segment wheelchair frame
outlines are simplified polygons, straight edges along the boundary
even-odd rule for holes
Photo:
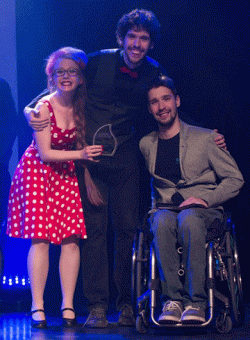
[[[132,263],[132,293],[136,318],[136,328],[139,333],[146,333],[147,329],[150,325],[150,319],[154,325],[161,327],[205,327],[210,325],[215,315],[215,298],[222,304],[215,321],[215,327],[219,333],[229,333],[234,325],[237,326],[241,325],[244,320],[244,306],[241,274],[236,239],[235,227],[231,219],[231,215],[227,213],[224,217],[224,232],[220,237],[216,237],[206,243],[207,253],[207,276],[206,283],[208,291],[208,304],[209,314],[205,323],[199,324],[161,324],[156,321],[157,295],[160,281],[157,274],[157,267],[155,251],[152,242],[153,238],[148,228],[144,230],[138,230],[135,236],[133,248]],[[217,277],[220,277],[220,282],[227,283],[229,297],[217,290],[216,281]],[[181,264],[179,275],[185,273]],[[148,309],[150,310],[150,317],[149,316]]]

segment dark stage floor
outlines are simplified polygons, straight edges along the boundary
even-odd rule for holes
[[[226,339],[241,340],[250,339],[250,305],[246,305],[246,319],[244,325],[238,328],[234,328],[229,334],[219,334],[212,326],[208,328],[200,330],[196,328],[192,331],[189,329],[178,329],[162,328],[151,326],[146,334],[138,334],[134,327],[118,327],[116,321],[116,315],[108,314],[108,319],[110,323],[108,328],[104,329],[90,329],[83,326],[87,316],[77,318],[80,324],[74,329],[64,329],[61,325],[61,319],[58,317],[47,316],[48,324],[48,329],[44,330],[35,330],[30,327],[30,318],[23,312],[2,313],[0,317],[0,340],[21,340],[30,339],[43,340],[52,339],[75,340],[79,339],[92,340],[137,340],[141,339],[145,340],[154,339],[160,340],[185,339]]]

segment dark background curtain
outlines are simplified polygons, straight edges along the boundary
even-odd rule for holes
[[[19,117],[19,157],[31,141],[31,131],[22,115],[23,108],[39,93],[46,87],[46,77],[44,72],[45,60],[50,53],[63,46],[71,46],[81,48],[87,53],[100,49],[117,47],[115,32],[117,22],[121,16],[135,8],[145,8],[154,12],[162,24],[162,38],[152,51],[150,55],[164,66],[169,76],[174,79],[181,98],[181,110],[189,115],[195,121],[208,128],[216,128],[225,135],[228,148],[237,162],[246,182],[239,196],[229,202],[227,206],[232,212],[237,229],[237,233],[243,277],[244,291],[246,299],[250,298],[247,288],[250,283],[248,272],[248,249],[250,236],[249,225],[249,168],[250,164],[249,137],[249,105],[250,101],[249,80],[249,2],[244,0],[234,1],[229,0],[221,1],[202,0],[198,1],[183,0],[167,1],[123,1],[119,0],[51,1],[16,0],[17,31],[17,50]],[[55,273],[53,277],[49,279],[48,286],[55,281]],[[78,287],[79,296],[82,290]]]

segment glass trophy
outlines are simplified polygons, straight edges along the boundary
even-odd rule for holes
[[[104,149],[102,155],[103,156],[112,156],[115,154],[117,147],[117,140],[112,131],[112,124],[108,124],[101,126],[95,133],[93,139],[93,145],[102,145]]]

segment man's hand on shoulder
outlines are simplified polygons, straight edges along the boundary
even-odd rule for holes
[[[217,135],[214,139],[215,142],[218,147],[223,149],[227,150],[227,146],[226,144],[224,135],[220,134],[217,129],[214,129],[214,130],[217,134]]]
[[[28,123],[28,124],[33,130],[37,131],[41,131],[48,126],[49,122],[49,120],[48,118],[42,119],[39,110],[39,106],[36,106],[36,108],[32,108],[26,107],[24,109],[24,114]]]

